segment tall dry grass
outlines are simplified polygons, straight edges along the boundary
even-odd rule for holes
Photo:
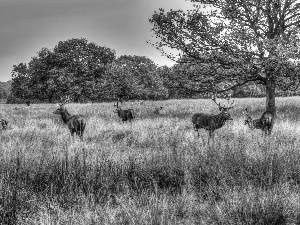
[[[113,112],[113,103],[95,104],[68,104],[67,108],[73,114],[79,113],[85,115],[88,121],[83,143],[76,138],[72,140],[68,130],[59,117],[53,114],[58,105],[33,105],[29,110],[22,105],[1,105],[0,116],[7,119],[10,123],[9,129],[0,132],[0,219],[2,224],[296,224],[300,222],[299,198],[300,168],[300,133],[299,114],[300,98],[277,98],[277,119],[271,138],[263,138],[258,130],[251,131],[243,123],[244,117],[243,110],[246,105],[253,117],[259,117],[264,109],[265,99],[236,99],[235,106],[231,113],[234,120],[217,131],[213,145],[207,143],[208,134],[205,130],[200,131],[200,139],[192,129],[191,115],[197,112],[218,113],[217,108],[211,100],[172,100],[160,102],[146,102],[144,106],[126,104],[123,108],[134,108],[136,118],[133,123],[122,123]],[[152,114],[156,106],[164,106],[160,116]]]

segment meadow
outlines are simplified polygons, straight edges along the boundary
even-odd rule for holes
[[[248,108],[250,115],[257,118],[262,114],[265,108],[265,99],[235,99],[235,107],[231,110],[232,120],[216,131],[214,145],[207,144],[208,133],[201,129],[199,138],[192,128],[191,117],[196,112],[218,113],[217,107],[210,99],[153,101],[146,101],[142,106],[125,103],[124,108],[134,108],[136,118],[132,123],[122,123],[114,112],[113,103],[81,104],[67,103],[66,107],[71,114],[83,114],[87,119],[87,126],[82,143],[78,138],[72,139],[66,125],[62,123],[60,116],[52,114],[59,104],[34,104],[27,110],[24,105],[0,105],[0,117],[9,120],[9,129],[0,131],[0,224],[48,225],[73,224],[79,225],[94,224],[256,224],[300,224],[300,97],[290,97],[277,99],[277,117],[272,135],[267,138],[262,137],[260,130],[251,130],[244,125],[244,106]],[[153,114],[154,107],[164,106],[160,116]]]

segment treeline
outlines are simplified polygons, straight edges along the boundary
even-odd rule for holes
[[[9,82],[0,82],[0,97],[1,101],[3,99],[7,99],[10,94],[11,89],[11,85],[12,81],[7,81]]]
[[[0,93],[3,98],[7,98],[7,103],[22,103],[28,100],[35,102],[46,102],[50,103],[60,101],[62,97],[68,96],[75,102],[92,102],[113,101],[121,98],[125,100],[136,99],[142,99],[157,100],[173,98],[196,98],[207,97],[208,93],[201,91],[202,82],[201,77],[204,72],[204,70],[198,66],[178,63],[171,67],[163,66],[159,67],[150,59],[144,56],[137,56],[123,55],[116,58],[116,53],[112,48],[98,46],[97,44],[88,41],[84,38],[78,39],[71,39],[59,42],[53,49],[43,48],[34,56],[28,64],[22,63],[13,66],[12,75],[12,81],[7,83],[0,83]],[[235,88],[231,91],[232,97],[259,97],[264,96],[263,86],[253,83],[249,85]],[[278,94],[282,96],[287,95],[297,95],[297,90],[289,93],[278,90]]]

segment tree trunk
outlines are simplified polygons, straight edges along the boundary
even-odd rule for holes
[[[275,76],[272,76],[272,74],[270,75],[268,75],[266,81],[266,111],[270,111],[273,115],[275,118],[276,114],[275,95],[275,89],[276,85],[275,80]]]
[[[273,128],[274,122],[275,124],[276,113],[275,96],[275,89],[276,85],[275,76],[271,74],[271,77],[269,73],[266,78],[266,111],[268,111],[272,113],[273,115],[272,124],[269,131],[269,134],[271,134]]]

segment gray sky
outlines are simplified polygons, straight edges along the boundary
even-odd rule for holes
[[[171,9],[192,9],[192,3],[185,0],[0,0],[0,81],[6,81],[11,79],[11,73],[13,66],[21,62],[28,63],[31,59],[43,46],[51,49],[60,41],[64,41],[71,38],[78,38],[82,37],[101,46],[106,46],[115,50],[118,56],[125,54],[146,56],[153,60],[157,65],[166,65],[171,66],[173,63],[165,57],[151,45],[145,42],[151,39],[151,35],[150,31],[152,26],[148,21],[154,11],[163,8],[167,10]]]

